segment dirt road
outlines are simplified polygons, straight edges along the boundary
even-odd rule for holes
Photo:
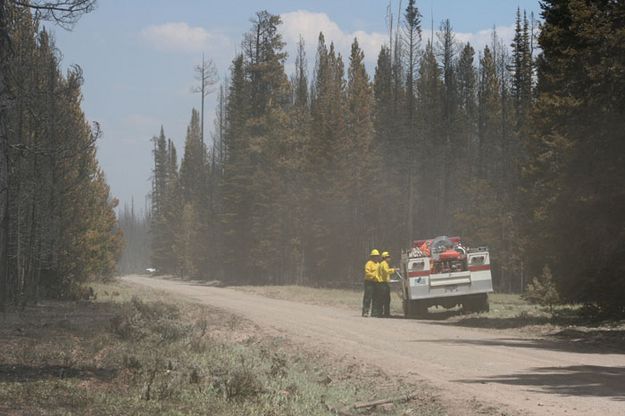
[[[297,342],[302,342],[313,348],[326,350],[338,357],[355,357],[371,362],[391,374],[407,376],[415,380],[425,380],[439,390],[443,403],[449,403],[449,414],[466,415],[478,413],[474,404],[477,401],[498,409],[504,414],[553,415],[625,415],[625,354],[581,348],[569,342],[559,342],[543,339],[530,339],[473,329],[461,328],[428,321],[364,318],[350,310],[304,304],[262,297],[228,289],[200,286],[184,282],[135,276],[124,277],[127,282],[170,291],[241,315],[268,329],[277,331]]]

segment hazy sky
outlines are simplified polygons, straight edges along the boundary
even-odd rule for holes
[[[314,62],[314,50],[319,31],[323,31],[328,42],[333,40],[345,57],[354,37],[358,37],[365,52],[368,67],[372,69],[380,46],[388,38],[385,20],[387,1],[383,0],[210,0],[99,0],[97,9],[82,19],[71,33],[55,28],[57,45],[63,56],[63,67],[78,63],[83,68],[85,77],[83,109],[89,119],[100,122],[104,133],[98,147],[98,156],[114,195],[127,204],[133,196],[137,206],[142,207],[149,189],[152,164],[151,139],[163,125],[167,136],[173,139],[182,155],[185,132],[193,107],[199,107],[199,95],[189,92],[194,84],[193,67],[200,62],[202,52],[214,60],[221,77],[225,76],[243,34],[250,26],[249,20],[257,10],[264,9],[283,17],[282,32],[291,56],[300,32],[306,39],[309,63]],[[417,4],[423,15],[424,36],[429,36],[432,18],[436,28],[442,19],[449,18],[459,41],[469,41],[481,48],[490,38],[493,25],[509,44],[517,6],[539,15],[538,0],[418,0]],[[206,110],[207,127],[211,127],[214,110],[214,97],[209,97]],[[400,0],[393,0],[394,14]],[[289,58],[287,70],[293,67],[293,59]]]

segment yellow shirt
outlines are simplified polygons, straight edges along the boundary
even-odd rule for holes
[[[378,263],[372,260],[370,260],[365,264],[364,273],[364,279],[367,280],[376,282],[379,281],[378,268]]]
[[[390,280],[391,275],[394,274],[396,270],[393,268],[389,267],[388,263],[386,260],[382,260],[379,264],[378,269],[379,282],[389,282]]]

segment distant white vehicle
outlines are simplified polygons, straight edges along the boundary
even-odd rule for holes
[[[146,268],[146,270],[145,271],[150,274],[152,274],[156,272],[157,270],[154,268]]]
[[[404,313],[406,317],[420,317],[426,315],[428,307],[438,305],[448,309],[461,304],[465,312],[485,312],[489,311],[488,294],[493,292],[490,265],[490,257],[487,247],[469,248],[462,245],[459,237],[448,237],[443,236],[432,239],[414,241],[411,249],[402,253],[401,264],[401,288]]]

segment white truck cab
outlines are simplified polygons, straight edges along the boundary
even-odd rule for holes
[[[432,239],[415,241],[411,249],[402,253],[400,269],[404,313],[405,317],[417,317],[425,315],[429,306],[439,306],[451,308],[461,304],[464,312],[485,312],[489,310],[488,293],[493,292],[489,253],[487,248],[481,247],[473,249],[464,247],[461,242],[459,237],[450,237],[443,236]]]

